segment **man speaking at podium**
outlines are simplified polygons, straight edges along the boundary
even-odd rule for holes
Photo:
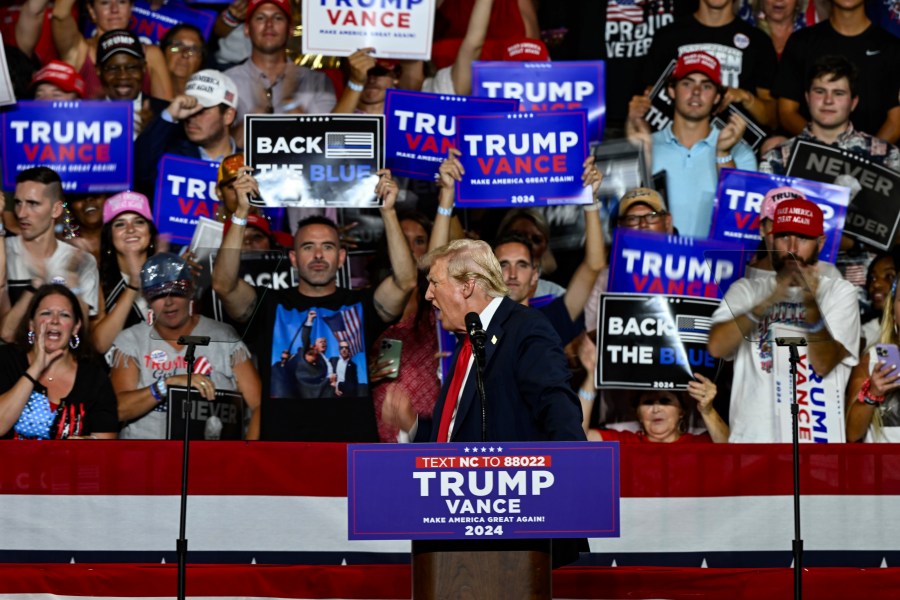
[[[457,333],[459,341],[452,371],[447,374],[431,420],[419,419],[407,402],[394,404],[401,427],[417,442],[482,442],[482,412],[476,384],[475,358],[467,328],[467,314],[476,313],[484,334],[484,383],[486,403],[486,441],[584,441],[579,400],[571,387],[569,370],[559,338],[549,322],[539,311],[518,304],[508,298],[500,266],[489,245],[482,241],[460,239],[433,250],[423,257],[421,265],[429,269],[426,297],[441,313],[442,325],[446,330]]]

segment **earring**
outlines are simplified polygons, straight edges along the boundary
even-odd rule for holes
[[[80,339],[78,335],[77,334],[73,334],[73,335],[69,342],[69,347],[73,350],[77,349],[79,347],[80,343]]]
[[[29,345],[33,345],[35,341],[35,333],[32,329],[27,332],[27,341]]]
[[[152,326],[154,322],[154,312],[152,309],[148,309],[146,317],[148,326]]]

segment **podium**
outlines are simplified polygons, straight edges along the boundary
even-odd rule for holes
[[[550,599],[552,595],[551,577],[554,543],[574,549],[576,541],[564,538],[613,537],[619,536],[619,505],[618,444],[613,442],[560,442],[498,443],[386,444],[348,445],[348,536],[350,540],[412,539],[413,599],[422,600],[445,598]]]

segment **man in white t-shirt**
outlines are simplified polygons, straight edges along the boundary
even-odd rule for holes
[[[63,193],[61,179],[55,171],[46,167],[34,167],[17,174],[14,196],[14,209],[21,235],[5,238],[4,245],[8,298],[11,308],[2,318],[1,336],[4,340],[11,341],[37,287],[47,283],[58,283],[68,286],[82,301],[84,309],[92,316],[97,315],[99,278],[96,262],[93,256],[69,244],[58,242],[54,228],[56,220],[63,214]]]
[[[808,344],[802,348],[804,376],[798,385],[815,380],[817,390],[801,398],[801,438],[813,441],[844,441],[843,412],[843,394],[852,368],[858,361],[860,326],[855,286],[845,281],[821,275],[817,267],[818,257],[824,243],[823,214],[815,203],[802,199],[790,199],[777,204],[772,225],[774,277],[738,280],[727,291],[722,303],[713,315],[708,346],[713,357],[735,359],[730,418],[731,431],[730,442],[790,442],[790,412],[786,409],[790,382],[775,342],[776,335],[804,337]]]

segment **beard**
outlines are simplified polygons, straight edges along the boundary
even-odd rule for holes
[[[819,254],[817,250],[814,255],[806,259],[794,254],[792,259],[789,254],[783,255],[777,252],[772,252],[772,265],[774,270],[779,273],[786,269],[792,263],[808,266],[813,266],[817,264],[819,260]]]

